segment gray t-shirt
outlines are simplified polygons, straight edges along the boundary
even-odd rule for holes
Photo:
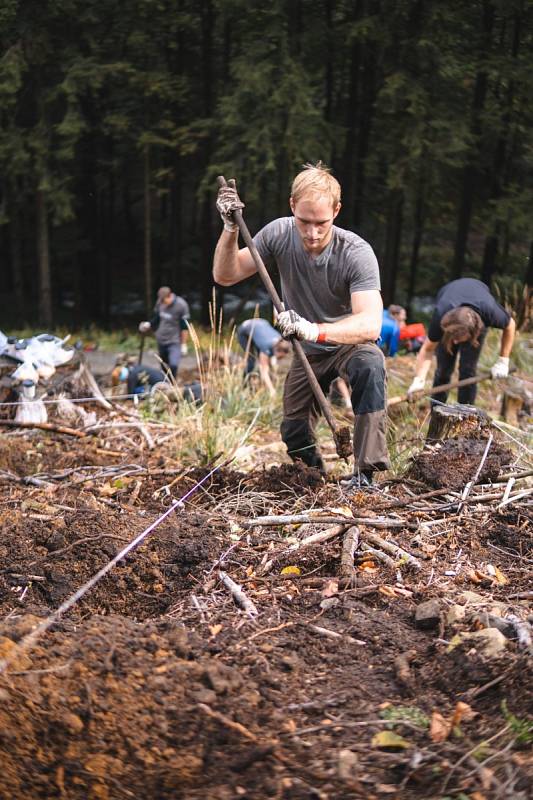
[[[292,309],[310,321],[333,323],[351,314],[351,293],[380,289],[379,269],[376,257],[371,246],[355,233],[333,226],[331,240],[325,249],[316,257],[309,254],[305,249],[293,217],[285,217],[274,220],[258,232],[254,238],[254,242],[263,260],[268,263],[276,262],[280,274],[283,300],[286,309]],[[339,345],[310,343],[304,342],[304,349],[309,352],[334,351]]]
[[[157,342],[162,345],[179,344],[181,339],[181,328],[180,324],[182,319],[189,319],[190,313],[188,304],[181,296],[175,296],[173,302],[169,305],[157,302],[154,309],[157,326],[155,334]]]

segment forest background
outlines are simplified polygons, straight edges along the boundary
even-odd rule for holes
[[[357,232],[372,244],[380,261],[384,299],[411,305],[415,296],[432,296],[445,281],[461,276],[477,276],[511,298],[533,283],[533,105],[530,100],[533,65],[533,3],[529,0],[265,0],[1,0],[0,15],[0,294],[3,330],[28,323],[114,326],[151,308],[156,287],[166,283],[193,301],[196,316],[205,322],[212,293],[211,264],[221,224],[215,208],[216,175],[236,176],[252,233],[274,217],[287,215],[290,181],[303,163],[320,159],[330,165],[343,186],[343,207],[337,224]]]

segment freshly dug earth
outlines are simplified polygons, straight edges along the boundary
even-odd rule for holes
[[[412,476],[436,488],[446,487],[452,490],[461,489],[473,478],[484,454],[487,444],[486,440],[478,440],[467,438],[447,439],[436,445],[431,446],[414,457],[411,472]],[[479,482],[484,483],[496,481],[503,467],[507,466],[513,458],[510,449],[495,441],[490,448],[479,475]]]
[[[44,488],[23,486],[10,478],[1,486],[2,532],[0,543],[0,658],[10,658],[9,669],[0,678],[0,798],[63,798],[101,800],[120,798],[248,799],[433,798],[455,797],[526,800],[532,768],[525,721],[533,709],[531,658],[510,639],[498,655],[490,658],[466,642],[449,647],[455,634],[476,629],[475,612],[486,604],[526,616],[526,600],[506,598],[527,590],[531,540],[529,512],[507,508],[481,523],[467,516],[438,539],[422,531],[417,538],[407,526],[423,512],[404,512],[406,528],[393,530],[394,538],[421,558],[422,570],[361,560],[352,587],[342,588],[337,576],[343,538],[339,537],[314,547],[291,549],[299,534],[298,528],[242,528],[242,521],[259,513],[284,513],[321,506],[340,497],[339,489],[315,471],[287,465],[246,474],[220,470],[91,591],[32,648],[24,650],[24,637],[168,507],[206,475],[206,470],[186,471],[174,481],[155,463],[143,476],[117,483],[95,472],[90,482],[77,483],[71,475],[54,481],[52,472],[87,465],[89,454],[107,460],[85,445],[77,452],[40,458],[38,469],[48,482]],[[49,437],[11,440],[9,470],[17,478],[36,471],[33,453],[52,451]],[[218,577],[221,567],[235,579],[258,607],[258,617],[250,618],[237,609]],[[394,495],[344,498],[357,516],[374,516]],[[451,720],[459,700],[472,709],[443,740],[433,730],[434,713]],[[414,620],[417,605],[435,599],[439,612],[435,627],[422,627]],[[465,621],[453,626],[445,620],[452,603],[463,603]],[[501,585],[483,571],[488,562],[511,580]],[[385,732],[402,737],[387,746],[374,737]],[[465,553],[477,571],[474,585],[468,577]],[[476,591],[478,599],[459,599],[468,590]],[[483,767],[483,759],[508,747]],[[484,743],[496,735],[493,751]]]

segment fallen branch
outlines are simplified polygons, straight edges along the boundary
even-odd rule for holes
[[[382,551],[372,547],[364,542],[361,545],[361,549],[366,552],[368,552],[375,556],[375,558],[381,561],[391,568],[397,568],[397,564],[396,561]]]
[[[290,549],[293,550],[299,549],[306,546],[323,542],[333,538],[344,533],[347,528],[347,524],[342,525],[336,525],[325,530],[318,532],[307,537],[292,545]]]
[[[223,570],[219,572],[220,579],[224,586],[229,590],[236,605],[252,617],[258,615],[258,610],[254,604],[245,594],[240,586],[227,575]]]
[[[47,422],[18,422],[14,420],[0,420],[0,425],[2,426],[14,428],[35,428],[55,432],[80,438],[86,438],[86,433],[85,432],[68,427],[62,426]]]
[[[258,740],[256,736],[247,728],[241,724],[232,720],[227,716],[219,712],[215,711],[205,704],[199,702],[196,707],[206,715],[216,720],[225,726],[238,733],[251,741],[257,742]]]
[[[240,523],[243,527],[249,528],[266,526],[308,524],[308,523],[325,524],[365,525],[378,528],[398,528],[413,527],[413,523],[408,523],[404,520],[374,517],[366,518],[351,518],[339,515],[315,516],[308,514],[297,514],[295,515],[278,515],[258,517],[254,519],[245,520]]]
[[[350,643],[354,643],[362,646],[367,645],[365,641],[356,639],[348,635],[338,633],[330,629],[315,625],[308,625],[309,629],[318,634],[328,638],[337,640],[340,639]]]
[[[78,372],[78,376],[83,379],[94,396],[94,401],[98,403],[103,408],[107,410],[112,410],[113,406],[104,396],[87,364],[81,363]]]
[[[359,530],[355,525],[349,528],[344,537],[341,558],[340,571],[341,577],[349,581],[353,580],[355,574],[354,565],[354,556],[359,544]]]
[[[364,533],[364,537],[377,546],[396,557],[399,560],[403,559],[412,566],[417,569],[421,569],[421,564],[419,560],[398,545],[392,542],[386,540],[374,533],[367,531]]]

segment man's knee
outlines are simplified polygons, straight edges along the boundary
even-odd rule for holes
[[[307,419],[284,419],[281,424],[281,437],[287,448],[288,454],[293,460],[301,459],[306,465],[317,467],[323,470],[323,462],[316,448],[316,442],[314,434]]]
[[[353,406],[357,413],[370,413],[376,411],[383,410],[385,406],[385,394],[386,374],[384,357],[377,347],[365,350],[355,355],[347,363],[346,370],[352,393],[351,397]]]

